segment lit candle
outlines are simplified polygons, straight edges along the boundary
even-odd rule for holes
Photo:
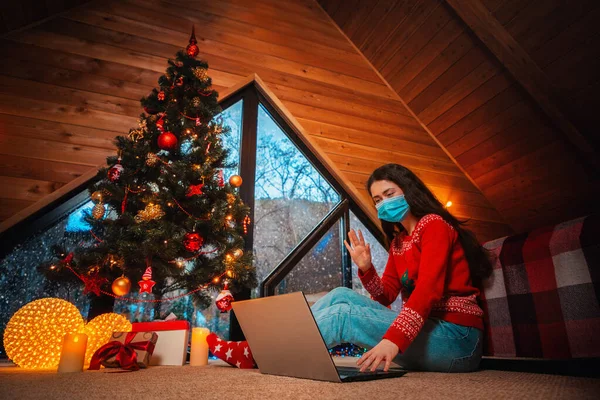
[[[59,373],[74,372],[82,372],[86,350],[88,336],[82,333],[72,334],[67,333],[64,337],[58,370]]]
[[[192,329],[192,337],[190,359],[190,366],[202,366],[208,364],[208,348],[207,337],[210,333],[209,329],[197,327]]]

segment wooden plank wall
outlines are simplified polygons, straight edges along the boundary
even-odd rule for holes
[[[597,178],[579,162],[579,155],[531,97],[443,0],[357,0],[353,1],[319,0],[324,9],[430,131],[481,189],[483,193],[516,231],[526,231],[593,212],[600,189]],[[592,0],[570,2],[555,0],[472,0],[482,2],[506,30],[538,65],[551,83],[560,109],[598,151],[598,117],[596,97],[600,82],[600,3]]]
[[[0,42],[4,60],[0,72],[0,218],[4,219],[103,162],[105,157],[113,152],[112,139],[135,125],[140,112],[139,99],[151,90],[166,67],[166,60],[187,44],[191,27],[194,22],[202,57],[208,61],[216,90],[232,86],[252,73],[257,73],[310,134],[310,139],[342,170],[346,177],[368,201],[364,185],[370,172],[382,163],[399,162],[411,168],[428,183],[442,201],[453,200],[456,216],[473,219],[471,226],[483,241],[511,233],[501,216],[404,107],[396,96],[313,0],[294,1],[262,0],[249,3],[243,0],[214,1],[210,0],[127,0],[123,1],[95,1],[37,26],[6,35]]]
[[[90,0],[24,0],[14,1],[6,0],[0,3],[0,33],[8,32],[31,24],[49,17],[56,15],[56,14],[88,2]]]

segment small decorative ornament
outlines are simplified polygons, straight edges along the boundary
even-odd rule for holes
[[[160,132],[164,132],[164,114],[161,114],[159,118],[156,122],[156,126],[157,128]]]
[[[218,185],[221,189],[222,188],[225,186],[224,178],[224,174],[223,170],[219,170],[218,175]]]
[[[186,234],[184,237],[183,244],[187,251],[192,252],[196,252],[200,250],[204,243],[204,239],[199,233],[191,232]]]
[[[7,357],[20,367],[31,369],[56,369],[59,363],[63,339],[66,333],[74,334],[79,332],[83,329],[84,321],[78,309],[72,304],[64,300],[55,298],[44,298],[29,303],[19,309],[10,319],[4,331],[3,341]]]
[[[132,141],[136,142],[144,137],[144,130],[140,128],[136,129],[131,129],[129,133],[129,137]]]
[[[124,171],[124,167],[121,164],[121,158],[118,158],[117,163],[110,168],[107,173],[108,180],[109,179],[112,183],[117,182]]]
[[[183,85],[184,81],[184,77],[182,76],[181,76],[176,80],[175,84],[176,86],[181,87]]]
[[[248,226],[251,222],[250,216],[246,215],[243,221],[243,228],[244,234],[247,234],[248,232]]]
[[[105,207],[103,203],[99,203],[94,206],[92,211],[92,215],[94,219],[99,220],[103,218],[105,214]]]
[[[196,126],[200,126],[201,125],[201,121],[199,117],[198,116],[195,120],[195,124]]]
[[[103,284],[107,282],[107,279],[101,276],[100,277],[99,268],[96,266],[91,269],[87,274],[87,276],[83,273],[80,277],[84,284],[84,294],[93,293],[97,296],[100,296],[101,288]]]
[[[195,37],[195,26],[193,26],[192,31],[191,37],[190,37],[188,46],[186,48],[186,54],[190,57],[195,58],[199,53],[199,49],[197,45],[197,41]]]
[[[228,204],[233,205],[235,203],[236,197],[236,196],[230,193],[228,193],[227,196],[227,200]]]
[[[100,203],[102,203],[104,199],[104,195],[102,191],[101,190],[97,190],[92,193],[91,198],[92,201],[97,204]]]
[[[150,152],[149,152],[146,157],[146,165],[152,167],[156,165],[160,160],[159,156],[154,153]]]
[[[126,295],[130,292],[131,286],[131,282],[128,277],[122,276],[119,278],[115,279],[113,283],[112,284],[112,290],[115,295],[118,296],[122,297]]]
[[[149,203],[144,210],[140,210],[134,218],[136,222],[140,223],[144,221],[149,221],[163,217],[165,214],[160,205],[151,203]]]
[[[233,175],[229,178],[229,182],[231,186],[238,187],[242,185],[242,180],[241,176],[237,175]]]
[[[142,280],[138,282],[138,283],[140,287],[139,293],[152,293],[153,286],[157,283],[152,280],[152,270],[151,266],[148,266],[145,271],[142,277]]]
[[[161,90],[162,91],[159,91],[157,96],[159,101],[164,101],[165,99],[165,92]]]
[[[206,68],[200,67],[194,67],[193,70],[194,76],[202,82],[205,83],[207,82],[209,78]]]
[[[177,137],[172,133],[170,132],[164,132],[159,135],[158,140],[158,145],[160,149],[164,150],[171,151],[177,147],[178,141]]]
[[[223,313],[228,312],[232,307],[231,303],[235,300],[234,299],[228,287],[228,283],[226,280],[224,287],[221,291],[217,297],[215,302],[218,309]]]
[[[194,97],[192,100],[192,105],[195,107],[199,107],[201,105],[201,101],[199,97]]]
[[[203,194],[202,190],[204,186],[204,184],[200,183],[202,184],[194,185],[190,185],[186,194],[186,197],[191,197],[197,195],[201,195]]]
[[[242,257],[243,255],[244,254],[242,249],[235,249],[232,253],[232,254],[235,259],[238,259]]]

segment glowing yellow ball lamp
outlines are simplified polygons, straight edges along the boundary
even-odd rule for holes
[[[118,314],[112,313],[106,313],[93,318],[90,322],[86,324],[83,332],[88,335],[88,340],[85,358],[85,364],[88,365],[95,351],[105,344],[108,343],[112,336],[112,332],[130,332],[132,329],[132,324],[124,317]]]
[[[23,368],[40,369],[56,369],[59,363],[63,338],[66,333],[74,334],[83,330],[84,321],[78,309],[72,304],[64,300],[53,298],[44,298],[27,304],[17,311],[10,319],[4,333],[4,346],[8,356],[14,363]]]

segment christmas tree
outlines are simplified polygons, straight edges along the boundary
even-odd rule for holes
[[[205,308],[211,302],[210,289],[251,287],[257,285],[250,252],[244,250],[244,235],[247,231],[249,210],[239,197],[238,188],[242,183],[239,175],[234,175],[225,183],[223,170],[235,166],[226,164],[227,152],[222,143],[228,131],[216,117],[221,111],[217,101],[218,93],[212,89],[206,62],[196,59],[199,52],[193,30],[187,49],[178,52],[158,81],[159,87],[140,100],[145,112],[140,116],[139,127],[130,130],[128,135],[116,137],[117,155],[107,159],[108,167],[99,170],[96,181],[89,189],[95,206],[88,219],[93,245],[75,249],[71,252],[61,251],[60,261],[45,269],[47,277],[56,280],[77,278],[85,284],[85,292],[131,301],[154,302],[158,311],[161,301],[191,295],[197,307]],[[231,297],[222,295],[217,305],[223,311],[229,310]],[[133,281],[138,282],[140,295],[128,296]]]

